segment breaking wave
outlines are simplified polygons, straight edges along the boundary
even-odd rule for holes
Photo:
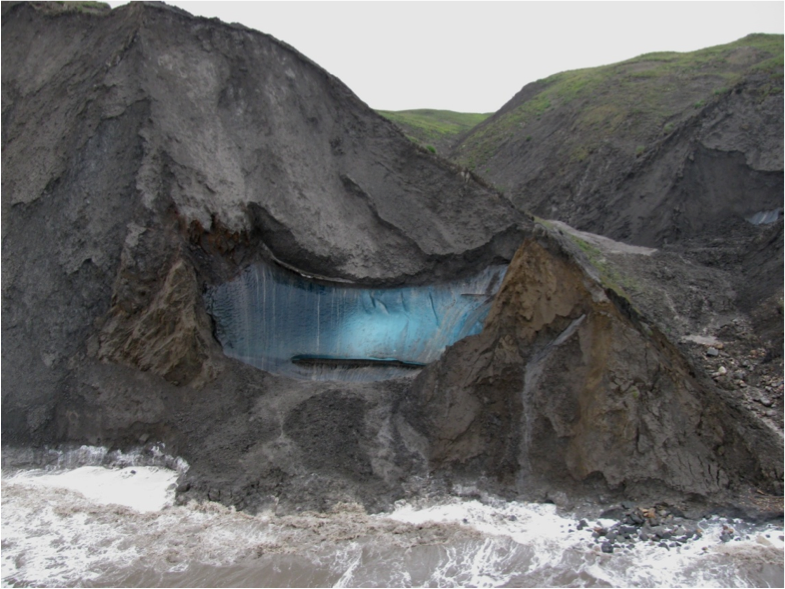
[[[390,514],[367,515],[359,505],[339,505],[331,512],[280,516],[268,512],[253,516],[211,502],[174,505],[174,489],[178,471],[160,466],[80,466],[76,468],[4,472],[2,502],[2,586],[336,586],[552,586],[740,587],[783,586],[783,528],[750,525],[716,518],[699,523],[704,533],[699,540],[672,549],[642,542],[606,555],[591,535],[591,526],[580,530],[573,519],[558,514],[554,505],[452,498],[437,502],[400,502]],[[722,526],[732,524],[739,532],[734,542],[722,542]]]

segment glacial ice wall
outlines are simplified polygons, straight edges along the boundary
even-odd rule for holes
[[[385,289],[372,289],[314,282],[292,273],[263,264],[248,267],[237,279],[209,289],[205,296],[208,311],[214,319],[217,337],[227,355],[264,370],[289,376],[319,380],[377,380],[399,376],[437,359],[447,346],[466,336],[480,332],[493,296],[501,283],[506,266],[493,266],[470,278],[436,285]]]

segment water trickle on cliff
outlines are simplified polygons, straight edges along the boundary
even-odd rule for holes
[[[438,359],[446,347],[469,335],[479,333],[506,268],[502,266],[491,267],[472,277],[436,285],[382,289],[372,289],[320,283],[259,263],[248,268],[237,279],[210,289],[205,295],[208,311],[215,320],[217,337],[227,355],[264,370],[284,375],[317,380],[378,380],[400,376]]]

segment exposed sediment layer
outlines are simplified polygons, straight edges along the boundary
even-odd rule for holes
[[[539,237],[527,238],[511,264],[482,333],[460,342],[419,376],[407,401],[416,430],[428,439],[429,463],[435,470],[477,476],[478,471],[499,481],[501,485],[527,494],[557,489],[576,492],[590,488],[617,488],[633,496],[656,489],[716,496],[751,484],[770,493],[782,494],[782,436],[775,426],[743,410],[741,402],[695,369],[679,349],[638,311],[618,288],[605,285],[579,247],[567,236],[543,228]]]

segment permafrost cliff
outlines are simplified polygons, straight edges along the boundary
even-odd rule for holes
[[[704,277],[710,289],[723,286],[721,275],[695,273],[688,262],[586,235],[520,214],[503,196],[469,172],[418,147],[316,64],[269,36],[235,25],[197,18],[163,5],[135,3],[107,12],[61,11],[28,3],[3,3],[2,350],[2,427],[4,459],[13,464],[37,454],[18,449],[83,443],[133,448],[155,440],[193,465],[179,489],[180,498],[208,498],[254,511],[264,506],[326,508],[339,501],[359,501],[376,510],[407,494],[478,487],[513,497],[555,500],[581,496],[686,499],[739,504],[750,490],[782,494],[782,435],[775,422],[755,414],[707,373],[699,354],[680,344],[680,337],[711,324],[715,316],[689,299],[670,300],[657,272]],[[651,287],[628,294],[621,284],[628,275]],[[493,280],[493,268],[510,264],[502,283]],[[352,379],[353,369],[372,373],[373,379]],[[428,340],[443,327],[444,340]]]

